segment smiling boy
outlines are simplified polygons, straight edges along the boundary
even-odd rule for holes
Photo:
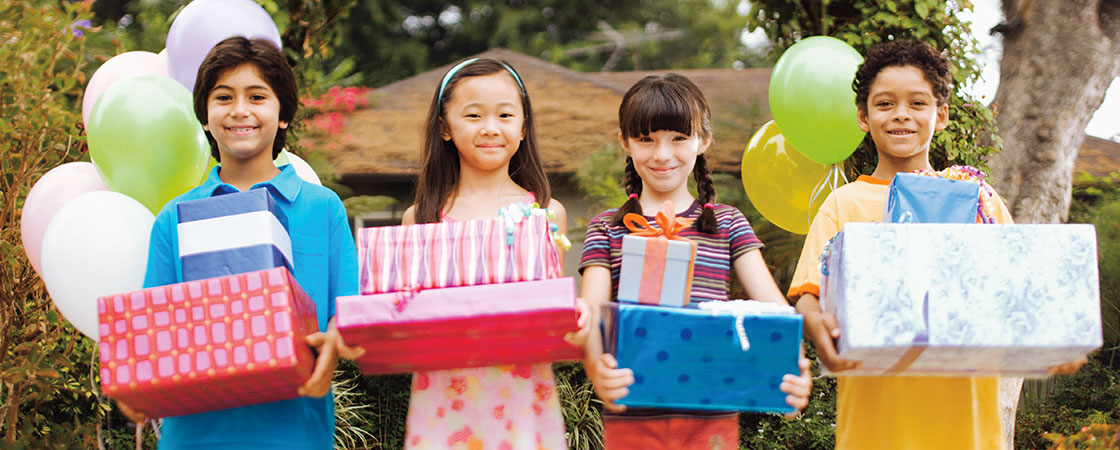
[[[334,420],[330,382],[339,357],[355,358],[361,351],[345,347],[333,323],[335,297],[358,293],[356,250],[343,205],[335,193],[323,187],[302,181],[289,164],[277,169],[273,160],[284,147],[287,129],[298,109],[295,76],[278,49],[267,40],[233,37],[216,44],[200,67],[194,93],[195,113],[206,131],[214,158],[221,162],[201,185],[166,204],[156,218],[152,233],[144,288],[182,282],[177,244],[177,203],[255,188],[267,189],[288,220],[293,252],[293,277],[315,302],[320,330],[306,338],[318,355],[312,375],[300,388],[301,398],[164,419],[160,448],[301,448],[328,449],[333,446]],[[134,420],[144,420],[143,414],[120,406]]]

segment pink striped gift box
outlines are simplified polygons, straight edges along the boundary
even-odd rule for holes
[[[365,375],[512,364],[522,364],[582,359],[584,350],[572,346],[563,340],[564,333],[578,331],[574,278],[568,277],[544,280],[341,297],[337,299],[337,326],[346,344],[366,349],[357,362]]]
[[[426,289],[528,281],[555,278],[561,276],[561,263],[544,214],[534,214],[515,223],[497,219],[434,223],[361,229],[358,234],[360,289],[361,294],[379,294],[411,289]]]
[[[309,377],[315,361],[310,348],[303,340],[306,335],[318,331],[315,305],[284,267],[169,285],[98,298],[101,389],[108,396],[155,417],[175,416],[268,402],[298,397],[297,390]]]

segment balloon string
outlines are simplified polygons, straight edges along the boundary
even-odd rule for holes
[[[824,192],[826,186],[829,192],[833,191],[840,186],[849,182],[839,165],[834,164],[826,175],[819,181],[811,194],[807,209],[807,222],[810,226],[812,222],[812,206]],[[843,183],[839,182],[843,179]]]

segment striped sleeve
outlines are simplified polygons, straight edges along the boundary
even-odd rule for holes
[[[611,256],[610,239],[607,229],[607,225],[613,210],[609,210],[592,218],[589,222],[584,242],[582,254],[579,266],[579,270],[581,275],[585,267],[594,266],[611,267]]]
[[[736,207],[720,205],[723,206],[717,212],[718,229],[723,230],[727,230],[730,254],[730,261],[733,262],[740,256],[754,249],[760,249],[764,247],[763,243],[758,239],[749,223],[739,210]]]

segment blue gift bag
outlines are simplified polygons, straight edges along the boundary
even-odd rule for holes
[[[979,183],[968,181],[940,178],[908,173],[899,173],[893,179],[888,187],[887,195],[882,222],[887,223],[976,223],[979,206]]]
[[[749,342],[749,349],[745,351],[736,330],[736,317],[693,308],[674,308],[612,302],[604,305],[602,326],[604,351],[615,355],[619,367],[633,369],[635,381],[627,396],[616,402],[625,406],[720,411],[790,412],[795,410],[785,402],[786,395],[779,387],[784,374],[800,374],[798,363],[802,329],[801,315],[791,314],[760,315],[743,317],[743,327]]]

